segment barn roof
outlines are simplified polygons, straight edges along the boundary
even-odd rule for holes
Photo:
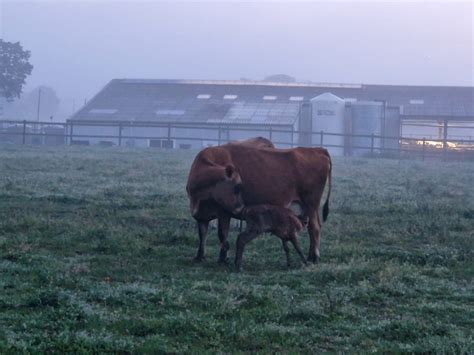
[[[430,116],[474,117],[474,87],[399,86],[389,85],[342,84],[320,83],[278,83],[255,81],[172,80],[113,79],[91,100],[70,118],[71,120],[173,122],[222,123],[294,124],[298,118],[300,104],[304,100],[308,100],[327,92],[349,101],[358,100],[374,100],[385,101],[390,105],[402,106],[402,114],[415,117]]]

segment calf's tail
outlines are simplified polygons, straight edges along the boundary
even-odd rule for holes
[[[332,162],[330,157],[328,154],[329,161],[329,165],[328,182],[328,192],[326,200],[323,207],[323,221],[326,221],[329,213],[329,200],[331,192],[331,188],[332,182],[331,184],[332,176]]]

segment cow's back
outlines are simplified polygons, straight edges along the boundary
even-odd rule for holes
[[[304,194],[309,193],[317,186],[324,186],[328,174],[330,162],[329,155],[325,149],[317,148],[271,149],[252,150],[242,146],[228,147],[232,161],[238,169],[244,185],[243,196],[245,204],[253,205],[267,203],[282,206],[287,206],[294,200],[301,200]]]
[[[274,144],[268,139],[263,137],[258,137],[250,138],[245,140],[239,141],[232,141],[227,144],[233,144],[242,145],[255,148],[275,148]]]

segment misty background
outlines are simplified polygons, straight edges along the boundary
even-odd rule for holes
[[[7,41],[21,43],[24,49],[31,51],[30,63],[35,67],[23,90],[24,95],[12,105],[23,112],[29,112],[27,102],[31,102],[33,115],[38,88],[42,86],[42,99],[56,121],[64,120],[114,78],[199,79],[242,79],[260,80],[271,74],[287,74],[301,81],[343,83],[468,86],[474,86],[473,33],[473,2],[467,2],[305,2],[294,3],[284,2],[160,2],[140,1],[126,2],[104,1],[36,1],[0,0],[0,36]]]

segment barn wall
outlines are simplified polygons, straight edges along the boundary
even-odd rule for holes
[[[412,137],[421,139],[425,138],[428,140],[440,140],[444,139],[444,126],[443,117],[438,120],[435,119],[431,120],[419,121],[407,120],[403,120],[401,125],[402,137],[410,138]],[[449,141],[464,140],[474,140],[474,123],[469,122],[449,121],[447,133],[447,138]]]
[[[474,140],[474,123],[465,122],[462,122],[458,123],[450,123],[448,126],[448,139],[455,139]],[[463,128],[456,128],[456,126],[463,126]]]
[[[426,121],[421,123],[415,126],[410,124],[412,124],[416,122],[403,121],[401,125],[401,136],[409,138],[414,137],[420,138],[424,137],[428,139],[443,139],[443,123],[439,123],[435,120],[431,121]]]
[[[102,126],[85,126],[73,125],[72,128],[70,126],[68,134],[71,134],[72,129],[72,144],[79,144],[96,145],[102,143],[108,142],[114,145],[118,145],[118,139],[111,137],[114,136],[118,136],[118,127]],[[91,136],[111,136],[109,137],[89,137]]]
[[[220,128],[216,126],[208,126],[208,128],[191,128],[171,127],[168,132],[168,127],[151,127],[129,126],[123,126],[122,131],[121,145],[125,146],[138,147],[147,147],[158,144],[157,140],[168,142],[168,137],[171,138],[171,146],[165,145],[167,147],[187,149],[194,148],[198,149],[209,146],[215,146],[219,144],[224,144],[233,140],[242,140],[258,136],[269,138],[271,137],[274,142],[288,143],[292,143],[292,134],[289,132],[278,132],[278,130],[283,130],[290,131],[290,127],[274,127],[267,126],[256,128],[256,125],[234,126],[231,125]],[[102,144],[119,145],[119,126],[83,126],[77,124],[73,126],[73,135],[79,135],[85,137],[73,137],[74,144],[82,144],[97,145]],[[278,144],[282,147],[289,147],[289,144]],[[293,136],[293,140],[296,145],[297,137]],[[109,137],[90,137],[88,136],[111,136]]]

